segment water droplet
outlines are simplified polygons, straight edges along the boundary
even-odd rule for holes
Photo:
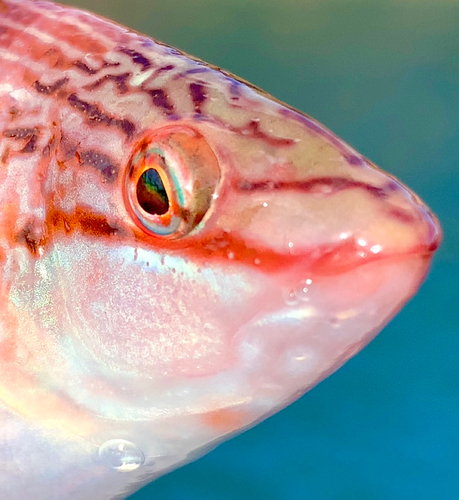
[[[285,303],[289,306],[293,306],[298,304],[299,303],[299,299],[296,294],[295,290],[294,290],[290,289],[292,290],[287,290],[284,296]]]
[[[308,278],[308,279],[300,281],[294,291],[294,292],[299,301],[306,302],[310,301],[311,295],[311,290],[312,280]]]
[[[234,259],[235,255],[235,253],[231,251],[229,251],[227,255],[228,257],[228,259]]]
[[[134,443],[121,439],[115,439],[105,442],[99,449],[99,457],[103,464],[114,470],[122,472],[129,472],[135,470],[145,462],[145,455]]]

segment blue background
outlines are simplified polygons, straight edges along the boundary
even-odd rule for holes
[[[453,0],[67,0],[72,4],[92,9],[240,75],[297,108],[312,115],[377,164],[399,177],[428,203],[441,220],[446,236],[424,287],[375,341],[353,360],[290,407],[246,433],[226,443],[207,456],[164,477],[132,496],[130,500],[164,499],[171,500],[298,500],[406,500],[459,500],[459,362],[458,292],[459,262],[459,1]]]

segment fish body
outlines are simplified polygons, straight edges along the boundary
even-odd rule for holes
[[[394,178],[383,172],[317,122],[228,73],[128,29],[83,11],[43,1],[1,0],[0,15],[0,499],[123,499],[142,485],[191,460],[292,402],[336,369],[368,343],[415,292],[423,280],[441,235],[437,220],[419,198]]]

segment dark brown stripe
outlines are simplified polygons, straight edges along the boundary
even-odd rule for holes
[[[118,47],[118,51],[127,55],[131,58],[134,63],[142,66],[142,71],[144,71],[151,67],[152,65],[151,61],[142,54],[141,53],[126,47]]]
[[[164,110],[167,114],[171,114],[174,110],[173,105],[169,102],[168,95],[161,89],[149,89],[151,90],[146,90],[152,98],[154,105]]]
[[[50,85],[45,85],[41,84],[38,80],[34,82],[33,86],[37,92],[45,94],[50,94],[54,92],[59,89],[69,81],[70,80],[66,77],[65,77]]]
[[[387,189],[383,187],[377,187],[363,182],[341,177],[324,177],[301,181],[262,181],[252,182],[245,180],[238,183],[234,186],[240,191],[247,191],[251,192],[256,191],[289,190],[295,190],[307,193],[314,193],[327,195],[331,195],[338,191],[353,188],[359,188],[367,191],[377,198],[386,198],[388,195]]]
[[[193,101],[195,110],[198,114],[202,112],[201,107],[207,97],[206,90],[202,84],[198,83],[191,83],[189,87],[191,97]]]
[[[89,120],[93,121],[93,122],[116,127],[120,129],[130,138],[131,138],[135,131],[135,126],[131,121],[124,119],[120,119],[112,117],[102,112],[98,106],[79,99],[76,94],[71,94],[67,99],[70,105],[78,110],[87,116]]]
[[[113,160],[107,155],[96,150],[86,150],[88,151],[79,152],[79,157],[82,164],[90,166],[100,171],[104,178],[109,182],[114,182],[118,177],[119,172],[119,168]]]
[[[74,64],[75,67],[88,74],[92,75],[96,74],[99,70],[96,70],[91,68],[87,65],[84,63],[80,61],[75,61]]]
[[[260,130],[260,125],[258,121],[250,121],[246,126],[239,129],[234,130],[245,134],[246,136],[250,136],[254,138],[261,139],[270,145],[277,147],[286,147],[294,145],[295,141],[291,139],[276,137],[271,136]]]
[[[173,70],[175,67],[175,65],[171,64],[164,66],[158,69],[158,72],[167,71]]]
[[[120,65],[119,61],[114,63],[109,63],[105,61],[104,62],[101,68],[97,69],[94,69],[90,67],[85,63],[81,61],[77,60],[73,64],[75,67],[84,72],[90,75],[92,75],[96,74],[106,67],[115,67]]]
[[[9,129],[4,131],[3,134],[5,137],[12,138],[16,140],[25,140],[27,141],[21,152],[26,153],[31,153],[35,151],[39,133],[39,128],[18,128],[16,129]]]
[[[133,74],[129,73],[124,73],[117,75],[109,74],[104,76],[95,82],[84,87],[84,88],[88,90],[92,90],[99,87],[108,81],[113,81],[116,85],[119,91],[122,95],[128,91],[128,87],[125,81]]]

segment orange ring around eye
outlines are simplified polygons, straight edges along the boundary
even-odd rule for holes
[[[212,150],[202,135],[192,128],[182,125],[175,125],[149,131],[134,149],[125,175],[125,198],[129,212],[139,227],[149,234],[159,238],[175,239],[185,236],[197,228],[209,209],[220,178],[220,172],[218,162]]]

